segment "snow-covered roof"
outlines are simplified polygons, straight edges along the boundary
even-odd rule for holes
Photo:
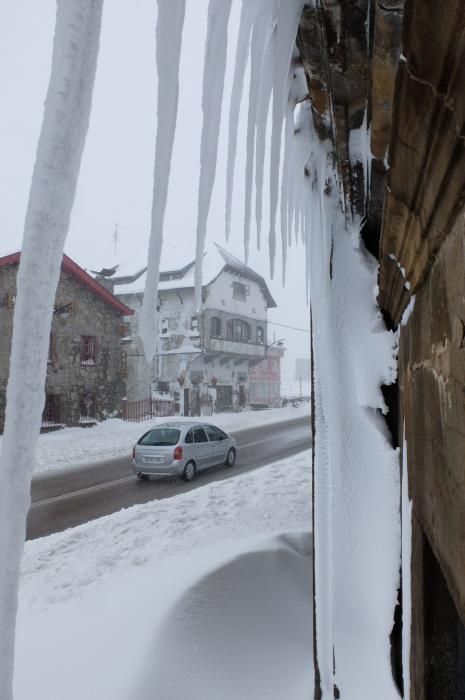
[[[215,280],[225,268],[258,283],[270,309],[277,306],[271,294],[264,278],[215,242],[206,251],[203,258],[203,285],[206,286]],[[191,260],[179,268],[162,271],[160,275],[159,292],[172,290],[194,288],[195,284],[194,278],[195,260]],[[119,285],[115,287],[115,294],[126,294],[143,292],[145,286],[146,272],[136,282],[126,285]]]

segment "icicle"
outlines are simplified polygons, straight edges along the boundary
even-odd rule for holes
[[[255,130],[257,116],[260,70],[265,48],[265,43],[267,36],[267,28],[265,18],[259,15],[254,24],[252,37],[251,70],[247,126],[246,149],[245,196],[244,221],[244,249],[245,261],[247,265],[249,254],[251,215],[252,189],[254,162]]]
[[[277,19],[276,46],[273,63],[273,99],[271,149],[270,164],[270,217],[269,240],[270,270],[271,277],[274,278],[274,273],[276,246],[276,218],[279,190],[279,178],[282,125],[286,106],[288,73],[298,26],[305,0],[288,0],[280,3]]]
[[[4,433],[0,456],[0,696],[4,700],[12,699],[13,660],[19,567],[26,534],[26,518],[30,503],[30,484],[43,407],[51,324],[56,290],[89,120],[99,44],[102,8],[102,0],[74,0],[74,2],[58,2],[51,74],[31,184],[17,284]],[[26,432],[27,440],[19,441],[18,436]]]
[[[273,79],[273,75],[270,67],[273,63],[273,58],[275,49],[276,31],[274,28],[270,33],[260,69],[260,86],[257,110],[256,129],[256,168],[255,175],[256,197],[255,209],[257,233],[257,249],[260,250],[261,242],[263,187],[265,155],[267,124],[269,107],[272,89]]]
[[[303,195],[301,183],[305,180],[304,171],[305,166],[311,154],[313,146],[312,116],[309,104],[301,107],[297,114],[292,153],[293,151],[291,170],[289,178],[288,229],[289,241],[291,238],[294,219],[295,240],[297,245],[298,241],[299,226],[298,224],[299,218],[296,210],[300,205],[300,199]]]
[[[142,340],[147,361],[152,359],[156,351],[158,329],[156,308],[163,238],[163,228],[174,139],[177,119],[179,87],[179,69],[185,9],[185,0],[158,0],[158,12],[156,36],[156,48],[158,83],[158,105],[157,109],[158,119],[155,157],[151,228],[148,256],[148,265],[143,303],[139,317],[139,335]]]
[[[285,126],[285,141],[281,185],[280,208],[281,232],[282,254],[282,284],[285,285],[287,259],[288,237],[288,211],[290,180],[290,175],[294,134],[294,105],[290,102],[288,102],[286,113]]]
[[[260,12],[263,4],[266,0],[243,0],[239,30],[234,74],[231,95],[229,118],[229,132],[226,180],[226,200],[225,221],[226,239],[228,242],[230,235],[232,196],[233,191],[238,125],[244,78],[250,45],[250,39],[252,27],[256,14]],[[255,69],[252,61],[251,70]],[[255,46],[255,38],[251,45]]]
[[[207,222],[216,170],[217,155],[227,51],[227,30],[232,0],[209,0],[207,35],[204,65],[202,105],[203,113],[203,119],[201,139],[200,174],[198,197],[197,237],[196,247],[195,280],[195,302],[197,310],[201,308],[202,262],[205,243]]]

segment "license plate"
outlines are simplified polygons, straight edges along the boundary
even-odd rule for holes
[[[164,458],[162,457],[144,457],[144,462],[153,464],[156,463],[162,463],[164,462]]]

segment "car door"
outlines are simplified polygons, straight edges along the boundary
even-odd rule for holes
[[[216,465],[221,464],[225,461],[226,453],[225,446],[225,442],[223,437],[224,433],[214,426],[206,424],[202,427],[204,427],[212,446],[212,464]]]
[[[212,444],[209,442],[208,437],[204,429],[201,425],[198,425],[193,428],[195,461],[196,461],[197,469],[201,470],[211,465],[213,461],[212,450]]]

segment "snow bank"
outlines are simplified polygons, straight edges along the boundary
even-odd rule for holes
[[[310,504],[310,453],[304,452],[299,455],[261,468],[249,473],[199,487],[193,492],[183,493],[170,498],[135,506],[54,535],[26,542],[22,563],[21,586],[21,599],[23,606],[46,608],[55,603],[81,597],[86,591],[102,585],[107,578],[115,579],[129,570],[158,564],[172,557],[183,557],[199,546],[232,542],[245,538],[302,528],[309,529],[311,520]]]
[[[207,485],[169,499],[136,506],[61,533],[26,543],[23,561],[20,594],[15,685],[16,700],[28,700],[32,697],[56,699],[143,700],[149,698],[207,700],[248,698],[272,700],[305,700],[312,685],[312,579],[310,539],[310,454],[306,452],[247,474]]]
[[[312,682],[312,584],[311,539],[309,533],[293,533],[197,550],[185,557],[130,573],[69,604],[59,604],[46,612],[32,611],[19,615],[15,698],[19,700],[28,700],[32,697],[49,698],[116,700],[146,700],[158,697],[164,700],[206,700],[248,698],[256,700],[305,700]]]
[[[176,418],[160,418],[138,423],[125,422],[118,419],[110,419],[90,428],[67,428],[53,433],[43,434],[39,437],[35,466],[35,474],[63,469],[70,469],[108,459],[122,457],[129,454],[136,440],[153,425],[158,422],[185,420]],[[246,411],[235,414],[219,414],[199,419],[215,424],[229,432],[288,420],[309,415],[309,404],[295,408],[291,407],[257,411]],[[2,439],[0,435],[0,447]]]

